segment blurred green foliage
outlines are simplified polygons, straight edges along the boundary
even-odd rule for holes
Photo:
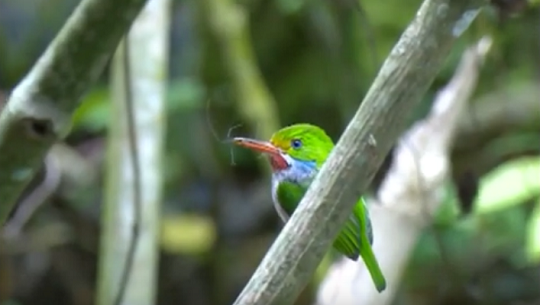
[[[540,278],[535,271],[540,258],[538,247],[540,232],[536,226],[540,219],[537,212],[530,214],[531,209],[537,211],[540,207],[540,157],[526,157],[507,162],[493,170],[482,179],[474,214],[462,217],[456,208],[456,200],[449,185],[447,198],[434,224],[422,237],[413,256],[402,286],[409,291],[404,300],[399,301],[395,304],[407,304],[413,300],[420,303],[413,295],[418,293],[423,294],[424,303],[434,299],[449,299],[455,301],[454,297],[466,303],[504,304],[518,300],[535,300],[538,296],[536,289]],[[437,278],[437,281],[425,280]],[[526,271],[531,268],[531,272]]]
[[[231,127],[243,122],[222,52],[212,35],[196,1],[176,1],[172,11],[171,51],[168,116],[167,153],[165,158],[166,194],[162,239],[164,252],[178,259],[168,259],[164,277],[178,289],[168,289],[159,304],[173,304],[182,297],[189,298],[184,304],[229,304],[259,261],[279,227],[273,211],[257,208],[260,200],[269,205],[270,197],[268,179],[257,165],[257,156],[247,152],[232,150],[223,140],[230,132],[234,135],[253,135],[257,126],[246,126],[230,131]],[[540,300],[537,289],[540,278],[529,274],[529,268],[537,272],[540,261],[540,161],[537,148],[535,157],[523,158],[522,145],[538,142],[540,123],[535,130],[502,130],[461,160],[467,166],[496,155],[507,154],[512,157],[501,161],[495,169],[480,173],[480,185],[471,215],[461,215],[453,181],[445,189],[445,203],[439,212],[436,222],[424,234],[415,251],[395,304],[430,304],[470,297],[470,290],[481,291],[482,304],[507,304],[515,300]],[[250,37],[260,71],[275,101],[283,125],[295,122],[310,122],[324,127],[333,139],[337,139],[365,94],[384,59],[419,6],[420,0],[361,1],[365,15],[360,14],[352,1],[256,0],[236,2],[248,11]],[[476,97],[481,97],[500,88],[519,90],[524,83],[538,82],[540,67],[539,8],[537,2],[513,18],[500,22],[494,9],[486,10],[458,42],[421,105],[408,120],[412,123],[427,112],[436,93],[450,78],[465,47],[474,40],[488,33],[494,36],[495,45],[481,76]],[[77,1],[50,1],[0,0],[0,87],[8,91],[24,74],[60,27]],[[107,72],[102,79],[88,94],[73,119],[75,128],[67,141],[75,146],[104,138],[111,116]],[[240,233],[228,228],[227,223],[247,223],[254,217],[256,225]],[[221,303],[205,301],[205,291],[215,288],[223,294]],[[318,270],[319,280],[332,260],[330,254]],[[94,202],[81,211],[97,210],[101,202]],[[193,279],[197,272],[206,274],[206,281]],[[513,95],[508,95],[508,103],[514,103]],[[496,297],[500,301],[490,303],[491,297]],[[229,214],[221,209],[234,209]],[[234,206],[228,202],[242,202]]]

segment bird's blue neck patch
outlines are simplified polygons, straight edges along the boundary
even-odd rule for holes
[[[288,181],[294,183],[301,183],[311,181],[318,171],[316,161],[311,161],[299,160],[286,155],[286,159],[289,165],[286,169],[274,172],[274,179],[277,179],[279,181]]]

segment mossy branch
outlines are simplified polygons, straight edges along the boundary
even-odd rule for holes
[[[15,88],[0,116],[0,225],[4,223],[21,193],[42,164],[43,158],[54,142],[65,137],[69,131],[71,124],[71,115],[78,106],[82,96],[100,75],[122,36],[127,31],[146,1],[142,0],[84,0],[74,11],[60,32],[29,72]]]
[[[475,0],[425,0],[412,23],[407,28],[385,62],[362,104],[295,212],[234,304],[238,305],[257,304],[292,304],[312,275],[362,192],[366,190],[373,176],[394,143],[405,128],[407,117],[420,102],[442,65],[455,41],[467,28],[487,1]]]

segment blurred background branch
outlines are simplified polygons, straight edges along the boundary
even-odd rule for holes
[[[166,108],[166,99],[168,56],[169,11],[170,0],[151,0],[140,13],[116,54],[113,69],[112,86],[114,111],[112,116],[108,146],[108,162],[106,196],[106,204],[103,211],[102,251],[99,277],[98,304],[104,305],[137,304],[153,304],[156,296],[160,218],[163,184],[163,157]]]
[[[269,138],[280,125],[275,101],[266,85],[258,67],[256,55],[254,54],[250,36],[249,23],[250,16],[248,10],[242,5],[230,0],[205,0],[200,2],[207,24],[218,43],[219,48],[213,51],[221,53],[225,66],[233,84],[237,98],[237,106],[243,120],[247,122],[256,132],[256,136],[263,139]]]

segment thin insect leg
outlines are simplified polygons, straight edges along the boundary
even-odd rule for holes
[[[230,141],[232,132],[233,130],[238,128],[242,126],[242,124],[239,124],[235,125],[228,129],[227,137],[226,141]],[[233,146],[230,146],[231,161],[231,165],[234,166],[236,165],[235,161],[234,152]]]
[[[228,129],[227,138],[223,140],[221,139],[220,138],[214,127],[212,123],[211,117],[210,106],[210,99],[208,99],[206,107],[206,119],[208,127],[210,131],[210,132],[217,142],[226,143],[230,142],[230,135],[232,131],[233,130],[238,127],[242,124],[238,124]],[[234,154],[232,146],[231,146],[230,150],[231,156],[231,165],[235,166]]]
[[[244,125],[240,123],[238,124],[237,124],[229,128],[227,135],[227,139],[231,139],[232,137],[231,138],[232,131]]]
[[[210,114],[210,99],[208,99],[206,107],[206,118],[207,124],[212,135],[216,140],[221,142],[220,138],[217,133],[213,126]]]

